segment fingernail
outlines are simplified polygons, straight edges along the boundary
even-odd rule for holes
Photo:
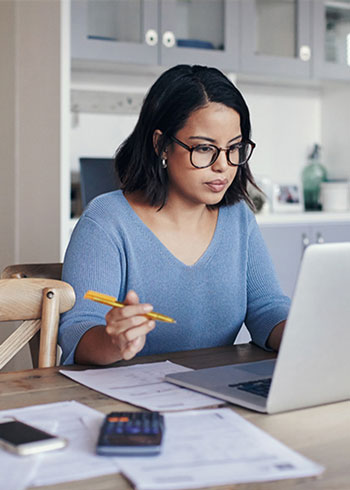
[[[153,310],[153,306],[149,304],[145,304],[143,307],[144,312],[151,312]]]
[[[155,321],[152,320],[148,322],[149,329],[150,328],[154,328],[155,326]]]

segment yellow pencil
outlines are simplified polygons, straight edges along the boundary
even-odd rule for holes
[[[117,307],[121,308],[125,306],[125,304],[121,302],[117,301],[115,297],[94,291],[89,290],[85,293],[84,298],[107,305],[114,307]],[[165,322],[172,323],[177,323],[174,319],[165,315],[158,313],[152,311],[143,315],[149,318]]]

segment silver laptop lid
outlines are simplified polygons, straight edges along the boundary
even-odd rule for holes
[[[343,400],[350,398],[350,358],[349,354],[350,336],[350,243],[336,243],[332,244],[311,245],[305,251],[293,300],[277,361],[267,403],[267,412],[272,413]]]

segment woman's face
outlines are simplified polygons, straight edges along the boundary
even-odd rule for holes
[[[166,152],[163,156],[167,159],[167,169],[169,180],[169,190],[168,199],[179,198],[189,203],[196,204],[214,205],[221,201],[226,191],[233,181],[238,169],[228,164],[225,151],[221,151],[217,159],[213,165],[206,168],[196,168],[191,164],[189,151],[173,141],[167,148]],[[242,140],[239,114],[233,109],[218,103],[209,103],[208,105],[193,112],[187,120],[185,126],[178,131],[175,137],[183,143],[191,147],[201,144],[208,144],[215,145],[220,148],[227,148]]]

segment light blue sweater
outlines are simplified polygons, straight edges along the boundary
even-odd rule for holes
[[[173,256],[136,214],[120,191],[115,191],[95,198],[88,206],[75,228],[66,253],[63,270],[63,279],[74,287],[77,299],[74,308],[62,316],[59,332],[59,342],[63,350],[63,364],[74,364],[74,354],[77,344],[84,333],[93,326],[105,324],[105,316],[109,307],[82,298],[88,289],[114,296],[123,301],[128,290],[136,290],[141,302],[151,303],[156,311],[175,318],[176,325],[159,322],[154,330],[149,333],[141,355],[226,345],[232,345],[244,321],[251,334],[253,342],[264,348],[272,328],[287,317],[291,300],[282,294],[273,266],[254,216],[244,202],[220,208],[215,233],[207,250],[194,265],[188,266]]]

